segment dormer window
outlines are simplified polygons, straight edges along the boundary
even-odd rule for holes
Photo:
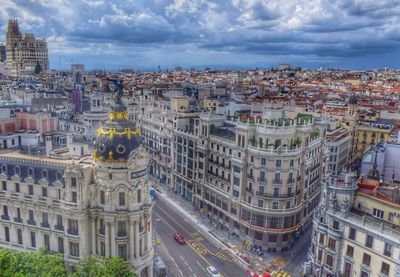
[[[34,171],[33,170],[32,168],[28,168],[28,176],[33,176]]]
[[[57,180],[61,180],[62,178],[62,173],[61,172],[57,172],[56,175]]]
[[[20,167],[19,166],[15,166],[14,170],[15,174],[15,175],[19,175],[20,173]]]
[[[43,179],[47,179],[48,178],[48,174],[47,170],[42,170],[42,177]]]

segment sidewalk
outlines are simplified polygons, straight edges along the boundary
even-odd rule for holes
[[[210,219],[202,215],[199,211],[194,208],[192,204],[163,186],[159,185],[154,185],[160,193],[156,194],[161,197],[182,214],[196,224],[198,231],[224,250],[230,253],[235,262],[241,266],[245,270],[249,269],[263,271],[267,270],[272,271],[280,269],[285,270],[294,276],[301,276],[302,270],[302,265],[307,253],[311,234],[311,228],[309,228],[290,250],[285,253],[264,253],[263,257],[257,256],[250,251],[242,252],[242,241],[236,237],[231,235],[226,231],[218,229],[216,225],[210,223]],[[239,255],[243,255],[249,258],[251,262],[251,264],[246,263]]]

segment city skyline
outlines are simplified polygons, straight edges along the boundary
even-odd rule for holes
[[[39,38],[46,37],[49,49],[50,69],[68,69],[71,63],[85,63],[88,69],[99,69],[114,70],[125,68],[148,70],[157,70],[159,65],[162,70],[176,66],[201,68],[207,66],[221,68],[269,67],[284,63],[313,68],[320,67],[338,67],[348,69],[370,69],[384,67],[399,68],[400,61],[393,58],[400,54],[400,33],[396,28],[400,23],[398,16],[400,5],[398,1],[377,2],[373,1],[338,1],[333,4],[328,1],[308,1],[304,3],[269,1],[187,1],[183,0],[169,1],[76,1],[39,1],[31,2],[6,0],[0,3],[0,41],[5,43],[5,32],[9,18],[17,19],[23,32],[33,32]]]

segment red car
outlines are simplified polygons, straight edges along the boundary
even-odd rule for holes
[[[179,244],[184,245],[185,243],[185,241],[182,235],[183,234],[178,233],[180,232],[175,232],[173,236],[174,240],[176,240]]]

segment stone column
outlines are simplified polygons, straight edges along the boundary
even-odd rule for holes
[[[111,244],[110,242],[111,250],[111,256],[116,256],[116,240],[115,229],[115,225],[114,223],[110,223],[111,227]]]
[[[139,247],[139,222],[137,219],[135,222],[135,239],[134,237],[135,241],[135,257],[138,258],[140,254]]]
[[[92,235],[91,233],[92,241],[92,254],[95,255],[97,254],[96,250],[97,246],[96,244],[97,240],[97,236],[96,223],[97,219],[96,217],[92,217],[92,229],[91,231]]]
[[[130,219],[129,224],[129,254],[131,259],[136,258],[135,245],[135,240],[134,227],[134,223],[133,219]]]
[[[109,228],[109,224],[108,222],[104,222],[105,230],[104,238],[105,248],[105,256],[110,256],[110,243]]]

